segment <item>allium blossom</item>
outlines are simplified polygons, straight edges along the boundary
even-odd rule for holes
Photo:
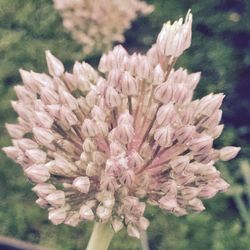
[[[178,57],[190,45],[192,16],[189,12],[184,23],[180,20],[172,25],[168,24],[164,26],[152,48],[144,55],[136,53],[129,55],[122,46],[117,46],[101,58],[98,72],[85,62],[76,62],[71,73],[65,72],[63,64],[47,50],[46,55],[49,74],[31,72],[20,70],[24,85],[15,87],[18,100],[11,103],[18,116],[18,124],[5,124],[14,145],[3,149],[7,155],[21,165],[26,175],[35,185],[33,190],[39,197],[36,202],[40,206],[48,209],[49,219],[55,224],[64,223],[75,227],[82,221],[97,221],[103,223],[110,222],[115,232],[126,226],[129,236],[140,237],[140,232],[147,229],[149,222],[143,215],[147,204],[157,206],[166,211],[177,216],[187,215],[192,212],[200,212],[205,209],[201,200],[211,198],[218,192],[226,191],[229,185],[220,177],[220,173],[214,165],[217,160],[230,160],[237,155],[239,148],[233,147],[226,147],[218,150],[213,148],[213,140],[219,137],[224,127],[220,123],[222,112],[220,108],[224,95],[212,93],[200,99],[193,100],[193,93],[200,79],[200,73],[189,74],[184,68],[172,69]]]
[[[123,34],[131,25],[131,23],[139,14],[146,15],[153,11],[153,6],[139,0],[108,0],[110,1],[102,0],[54,0],[54,6],[60,13],[63,19],[63,26],[71,33],[73,37],[78,43],[83,45],[83,49],[86,54],[93,52],[93,50],[101,50],[109,48],[115,42],[123,42],[124,38]]]

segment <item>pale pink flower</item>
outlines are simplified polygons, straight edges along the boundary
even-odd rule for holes
[[[32,182],[37,183],[33,190],[39,197],[36,203],[49,211],[49,219],[55,224],[65,223],[74,227],[84,220],[95,220],[103,223],[110,222],[117,233],[125,225],[130,236],[139,237],[142,230],[146,230],[149,224],[148,220],[143,216],[147,204],[155,205],[168,212],[178,216],[186,215],[192,212],[200,212],[205,209],[200,199],[212,198],[217,192],[225,192],[229,186],[220,176],[220,172],[214,167],[217,160],[229,160],[235,157],[240,149],[235,147],[226,147],[219,150],[213,148],[213,141],[221,134],[223,127],[220,123],[222,112],[220,108],[224,95],[212,93],[200,99],[193,99],[193,92],[200,79],[200,73],[189,74],[182,68],[173,70],[174,63],[179,54],[188,47],[191,36],[191,14],[188,13],[187,21],[183,24],[179,22],[167,32],[160,34],[156,43],[146,55],[137,54],[129,55],[123,47],[118,46],[101,58],[99,66],[100,74],[86,63],[75,62],[73,73],[66,73],[62,63],[47,50],[46,55],[50,75],[20,70],[24,85],[15,88],[19,99],[11,104],[19,116],[17,124],[5,124],[12,139],[13,146],[3,148],[4,152],[22,166],[26,175]],[[180,41],[179,53],[169,45],[168,36],[178,35],[186,38]],[[163,50],[161,41],[167,41]]]
[[[88,54],[97,50],[102,51],[111,47],[114,42],[124,42],[124,32],[129,29],[133,20],[137,18],[138,15],[145,15],[149,14],[153,11],[154,7],[140,0],[108,0],[110,1],[102,0],[53,0],[55,9],[57,9],[62,17],[65,29],[71,33],[73,38],[80,44],[82,44],[84,53]],[[53,74],[58,74],[60,71],[60,67],[58,64],[53,70]]]

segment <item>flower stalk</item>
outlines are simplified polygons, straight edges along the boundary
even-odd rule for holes
[[[111,227],[110,223],[106,223],[104,224],[96,222],[95,222],[93,230],[87,247],[86,250],[94,250],[98,249],[99,250],[107,250],[112,239],[114,234],[114,232]]]

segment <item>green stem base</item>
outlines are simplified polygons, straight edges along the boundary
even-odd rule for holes
[[[114,233],[111,227],[110,223],[108,223],[104,224],[95,222],[93,230],[87,247],[86,250],[107,250],[111,241],[113,237]]]

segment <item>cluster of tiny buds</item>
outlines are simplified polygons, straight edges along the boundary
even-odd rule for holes
[[[149,222],[143,215],[147,204],[157,206],[169,213],[180,216],[205,210],[201,199],[211,198],[218,192],[226,191],[229,185],[220,177],[220,173],[214,165],[217,160],[227,161],[235,157],[240,148],[230,146],[219,149],[213,149],[213,140],[219,137],[223,129],[220,123],[222,112],[220,108],[224,94],[210,94],[200,99],[193,100],[193,93],[200,78],[200,73],[189,74],[184,68],[173,69],[176,59],[190,46],[192,16],[189,11],[183,24],[182,19],[172,25],[168,23],[164,25],[154,45],[145,55],[135,53],[130,56],[122,46],[117,46],[101,58],[98,71],[85,62],[76,62],[71,73],[65,72],[63,64],[47,50],[46,55],[49,74],[31,72],[20,70],[24,85],[14,87],[18,100],[11,103],[18,116],[18,124],[5,124],[12,139],[13,146],[3,148],[6,154],[20,164],[29,180],[36,184],[33,189],[39,198],[35,202],[40,206],[48,209],[49,219],[55,224],[64,223],[75,227],[83,220],[110,223],[116,233],[125,226],[129,235],[135,237],[140,237],[140,232],[147,229]]]
[[[139,14],[146,15],[150,14],[153,10],[153,6],[139,0],[125,0],[121,1],[113,0],[108,1],[104,0],[92,1],[94,0],[53,0],[55,8],[58,10],[62,17],[64,26],[72,35],[72,36],[78,43],[83,45],[83,50],[86,55],[96,50],[103,51],[103,50],[111,47],[114,42],[124,42],[124,37],[123,33],[130,28],[132,22]]]

